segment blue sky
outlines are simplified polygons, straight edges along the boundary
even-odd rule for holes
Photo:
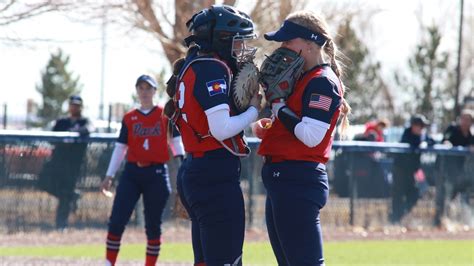
[[[79,75],[84,86],[82,94],[86,106],[85,113],[94,118],[98,117],[101,77],[101,29],[99,25],[88,25],[71,21],[63,15],[48,14],[30,20],[0,28],[0,36],[14,36],[27,39],[38,38],[56,40],[52,42],[27,42],[20,45],[0,42],[0,104],[7,103],[10,114],[23,116],[26,112],[26,101],[29,97],[40,103],[40,96],[35,89],[40,80],[40,74],[52,53],[60,47],[71,57],[70,70]],[[447,40],[456,40],[457,34],[456,26],[458,20],[456,9],[459,1],[423,0],[401,0],[395,1],[354,0],[348,1],[353,5],[379,6],[382,10],[375,15],[369,23],[371,29],[364,34],[365,41],[374,52],[375,57],[382,62],[384,74],[390,80],[393,72],[406,68],[407,57],[413,50],[418,38],[419,27],[416,10],[423,6],[423,21],[442,21]],[[125,34],[123,30],[108,28],[107,39],[105,83],[105,104],[118,102],[131,103],[131,96],[134,90],[135,79],[142,73],[154,74],[165,68],[168,72],[168,63],[163,57],[159,43],[149,35],[139,31]],[[466,0],[464,9],[472,14],[474,0]],[[445,49],[454,49],[453,42],[445,41]],[[247,7],[245,1],[241,1],[240,6]],[[447,12],[455,15],[446,16]]]

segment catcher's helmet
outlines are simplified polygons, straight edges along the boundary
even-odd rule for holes
[[[249,56],[254,54],[256,49],[252,48],[248,48],[243,45],[237,51],[234,47],[234,41],[252,39],[256,38],[253,23],[249,16],[243,12],[231,6],[225,5],[212,5],[212,6],[197,13],[186,23],[188,29],[196,38],[198,43],[203,49],[216,52],[225,59],[229,59],[233,57],[238,60],[242,60],[241,56]]]

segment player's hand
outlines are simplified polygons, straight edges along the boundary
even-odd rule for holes
[[[113,177],[109,176],[106,176],[106,177],[101,184],[100,188],[102,193],[107,197],[112,197],[113,195],[113,194],[110,190],[112,186],[112,183]]]
[[[261,111],[262,107],[262,98],[263,98],[262,94],[258,93],[257,93],[255,94],[254,94],[250,101],[250,105],[255,107],[258,110],[256,111]]]
[[[272,125],[272,119],[268,118],[263,118],[251,124],[252,133],[258,138],[262,140],[266,132]]]

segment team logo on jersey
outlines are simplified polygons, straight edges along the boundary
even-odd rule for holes
[[[133,125],[133,134],[137,136],[143,137],[150,136],[160,136],[161,134],[161,128],[159,123],[158,123],[153,127],[143,127],[143,124],[141,123],[137,123]]]
[[[312,93],[310,97],[309,105],[307,105],[311,108],[317,109],[321,109],[327,111],[329,111],[332,101],[332,100],[330,97],[314,93]]]
[[[227,87],[226,83],[224,79],[219,79],[207,82],[206,81],[206,85],[208,89],[209,95],[212,96],[219,94],[225,94],[227,89]]]

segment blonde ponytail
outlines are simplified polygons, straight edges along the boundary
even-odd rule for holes
[[[339,78],[341,77],[342,73],[342,68],[339,63],[337,59],[336,60],[336,55],[338,51],[336,46],[333,40],[329,38],[324,46],[324,51],[331,61],[331,67],[332,69]]]
[[[339,62],[336,57],[338,51],[336,45],[332,39],[328,39],[324,47],[324,51],[329,58],[331,62],[331,67],[335,74],[340,78],[342,74],[342,68]],[[341,110],[342,117],[340,137],[343,139],[347,137],[347,131],[350,125],[348,117],[351,112],[351,108],[349,104],[344,97],[345,91],[346,89],[344,85],[341,80],[342,91],[343,90]]]

